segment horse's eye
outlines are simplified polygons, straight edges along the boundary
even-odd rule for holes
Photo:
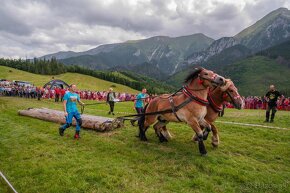
[[[232,90],[230,90],[230,92],[235,92]]]
[[[203,75],[208,75],[208,73],[206,73]]]

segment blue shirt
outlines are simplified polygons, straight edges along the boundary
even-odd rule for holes
[[[137,99],[136,102],[135,107],[140,108],[144,107],[143,106],[143,100],[142,99],[146,98],[146,94],[140,93],[139,93],[136,98]]]
[[[76,102],[80,100],[80,99],[79,95],[75,93],[68,92],[64,95],[63,100],[64,100],[68,101],[66,103],[66,109],[68,113],[73,112],[77,112],[78,110],[77,111],[77,106]]]

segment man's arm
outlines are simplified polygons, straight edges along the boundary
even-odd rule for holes
[[[67,100],[64,100],[63,103],[63,107],[65,115],[66,117],[68,114],[66,108],[66,106]]]
[[[83,106],[84,104],[80,99],[79,95],[78,94],[77,99],[78,103]]]
[[[84,105],[86,103],[84,103],[80,100],[78,100],[78,102],[80,105]]]
[[[148,96],[146,93],[143,98],[142,96],[142,99],[144,106],[147,104],[147,100]]]

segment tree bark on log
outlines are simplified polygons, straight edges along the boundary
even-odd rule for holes
[[[114,119],[105,117],[89,115],[83,115],[85,114],[81,115],[82,121],[82,128],[98,131],[102,132],[106,131],[110,131],[117,128],[123,127],[123,120],[121,119]],[[32,117],[37,119],[44,120],[61,124],[63,124],[67,121],[65,121],[64,113],[65,112],[56,110],[44,108],[30,108],[26,110],[19,110],[18,113],[19,115]],[[75,127],[76,123],[76,122],[74,118],[72,123]]]

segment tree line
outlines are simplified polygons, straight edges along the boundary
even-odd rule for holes
[[[46,75],[57,75],[68,72],[74,73],[78,73],[91,76],[112,82],[117,83],[128,86],[137,90],[141,90],[142,88],[146,87],[149,93],[159,93],[163,92],[167,89],[157,87],[150,82],[130,80],[116,75],[111,72],[98,71],[90,69],[76,65],[65,65],[59,62],[56,58],[46,59],[39,59],[35,58],[31,60],[29,59],[24,60],[22,59],[14,59],[0,58],[0,65],[18,69],[21,70],[37,74]]]

